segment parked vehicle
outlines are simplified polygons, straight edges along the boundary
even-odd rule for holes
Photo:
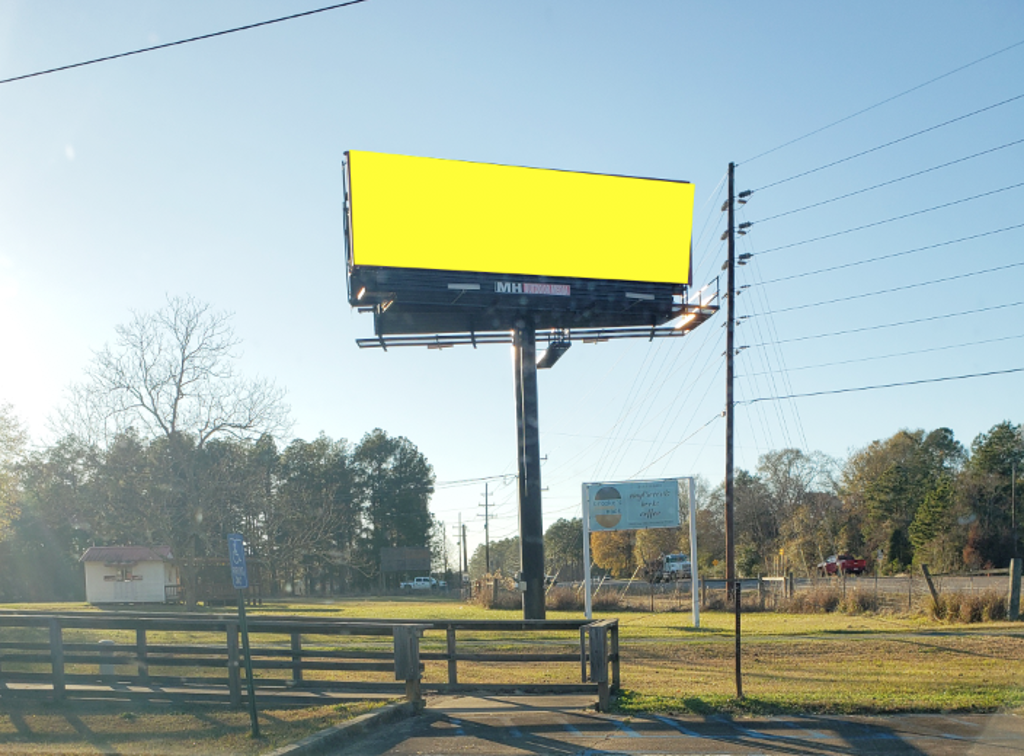
[[[848,554],[829,556],[824,562],[819,563],[816,568],[820,576],[829,576],[839,574],[854,574],[859,575],[866,571],[867,567],[866,560],[862,559],[858,559]]]
[[[399,587],[403,590],[437,590],[439,587],[438,581],[432,577],[426,576],[415,577],[412,581],[401,582]]]
[[[649,582],[667,582],[690,579],[692,572],[691,565],[688,555],[680,553],[673,554],[663,554],[656,559],[649,562],[644,569],[645,576]]]

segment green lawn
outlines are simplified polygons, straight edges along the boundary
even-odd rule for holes
[[[1024,706],[1024,623],[998,622],[966,625],[934,621],[921,616],[751,613],[743,616],[742,659],[744,699],[735,698],[733,615],[722,612],[703,612],[700,630],[694,630],[689,612],[645,613],[617,613],[620,621],[623,693],[618,704],[620,711],[773,713],[790,712],[878,713],[916,711],[985,711]],[[0,699],[0,753],[90,753],[91,742],[125,753],[252,753],[310,733],[349,714],[328,708],[265,712],[267,740],[263,745],[248,741],[245,713],[216,710],[152,712],[135,706],[127,718],[97,710],[86,715],[76,702],[47,711],[18,710],[17,704]],[[249,609],[251,615],[309,615],[319,617],[400,619],[520,619],[519,611],[495,611],[439,597],[401,598],[394,600],[358,599],[309,602],[269,602]],[[515,667],[465,663],[459,666],[460,682],[492,682],[497,679],[514,684],[577,681],[579,665],[527,664]],[[459,633],[460,647],[480,651],[575,650],[575,632],[541,634]],[[2,606],[5,610],[94,611],[88,605]],[[426,662],[426,683],[445,680],[445,662]],[[433,632],[424,637],[423,650],[443,651],[444,633]],[[111,634],[76,629],[75,640],[98,640]],[[308,644],[351,644],[354,639],[308,638]],[[549,612],[549,618],[579,618],[579,613]],[[231,609],[215,608],[207,613],[230,613]],[[361,642],[387,644],[385,639],[367,639]],[[179,632],[166,640],[186,640]]]

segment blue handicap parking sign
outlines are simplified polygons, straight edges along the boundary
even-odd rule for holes
[[[234,588],[240,590],[248,588],[248,580],[242,534],[229,534],[228,541],[229,560],[231,572],[232,584]]]

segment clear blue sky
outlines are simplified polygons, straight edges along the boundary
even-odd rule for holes
[[[761,187],[1024,93],[1024,44],[769,155],[749,158],[1024,39],[1024,5],[1018,2],[737,3],[370,0],[362,5],[229,36],[0,86],[0,392],[41,444],[63,392],[133,310],[155,310],[168,294],[191,294],[233,313],[243,345],[242,371],[272,378],[287,389],[297,436],[358,439],[375,426],[409,438],[428,456],[441,483],[515,472],[515,432],[510,349],[359,351],[354,339],[372,334],[372,322],[346,305],[342,241],[342,154],[348,149],[690,180],[696,184],[695,280],[699,285],[717,277],[723,259],[720,183],[729,161],[736,161],[738,189]],[[967,273],[1023,262],[1024,228],[786,282],[763,282],[1023,224],[1024,187],[786,250],[774,248],[1011,186],[1024,180],[1024,145],[1016,145],[828,205],[768,221],[764,218],[1024,139],[1024,98],[809,176],[755,192],[739,219],[755,222],[739,249],[755,256],[740,272],[740,312],[738,400],[1024,367],[1024,305],[823,339],[803,337],[1024,301],[1024,266],[966,277]],[[717,484],[723,473],[724,341],[718,316],[685,340],[575,345],[556,367],[539,375],[545,522],[578,513],[580,482],[699,473]],[[739,406],[737,465],[751,469],[764,451],[794,445],[839,456],[904,428],[950,427],[964,443],[1001,420],[1021,421],[1023,374]],[[0,1],[0,79],[314,8],[316,1],[253,0],[187,4],[148,0]],[[461,511],[473,546],[482,536],[481,485],[439,487],[433,509],[451,528]],[[494,538],[516,533],[514,487],[496,482]],[[778,310],[938,279],[949,282],[785,312]]]

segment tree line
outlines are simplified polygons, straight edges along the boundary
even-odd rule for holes
[[[817,564],[834,554],[848,553],[867,559],[872,569],[888,575],[926,564],[937,572],[1003,567],[1020,552],[1018,498],[1014,483],[1024,468],[1024,433],[1021,426],[1004,420],[979,435],[965,448],[948,428],[900,431],[886,439],[876,440],[841,461],[819,452],[785,449],[763,454],[754,470],[737,470],[734,480],[734,515],[737,571],[745,577],[791,569],[802,575],[813,575]],[[593,533],[590,547],[595,568],[626,578],[662,553],[689,552],[688,527],[671,529]],[[724,484],[712,490],[706,480],[697,480],[697,564],[709,575],[723,574],[725,561]],[[548,572],[582,561],[582,525],[578,519],[557,521],[546,534]],[[580,533],[571,555],[566,555],[564,532]],[[686,522],[688,504],[682,507],[682,521]]]
[[[311,442],[296,438],[281,449],[276,439],[288,430],[283,393],[267,380],[246,380],[235,372],[236,341],[227,316],[190,297],[178,297],[153,313],[136,313],[128,324],[117,327],[117,340],[96,353],[83,382],[72,387],[58,420],[60,439],[47,448],[26,452],[28,440],[9,407],[0,405],[0,601],[82,598],[83,586],[77,559],[91,545],[168,545],[176,558],[186,603],[194,605],[201,566],[226,557],[226,534],[242,533],[269,592],[333,592],[382,586],[380,557],[382,547],[428,546],[435,526],[428,507],[435,480],[432,467],[411,441],[375,428],[354,445],[322,435]]]

